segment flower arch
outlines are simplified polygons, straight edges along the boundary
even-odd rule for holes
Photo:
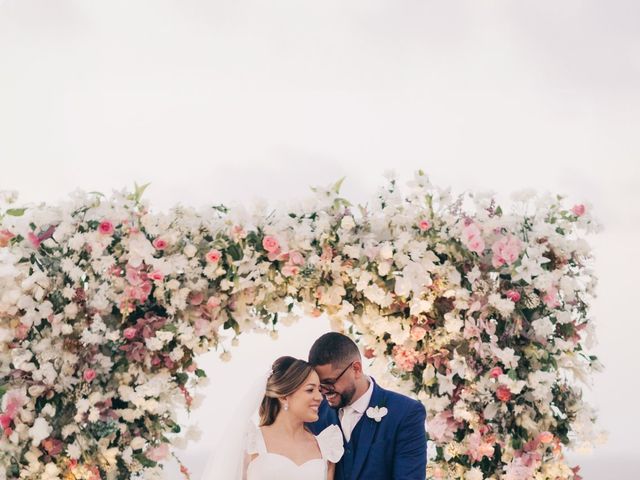
[[[456,196],[433,186],[422,172],[417,172],[404,194],[392,178],[367,205],[355,207],[339,195],[340,183],[314,192],[314,196],[283,213],[211,207],[200,210],[178,206],[166,213],[153,213],[142,197],[145,186],[105,195],[76,193],[64,204],[15,207],[15,199],[5,193],[0,226],[0,478],[47,479],[122,479],[161,476],[162,461],[188,440],[177,421],[177,411],[194,407],[194,390],[207,376],[196,364],[198,355],[217,348],[225,358],[231,344],[247,331],[271,331],[303,315],[329,314],[334,329],[350,333],[361,345],[379,380],[423,401],[428,411],[430,453],[428,478],[501,479],[547,478],[578,479],[577,470],[565,464],[563,447],[589,444],[596,436],[593,410],[583,402],[579,381],[587,379],[600,364],[587,350],[594,331],[588,311],[595,283],[586,236],[597,228],[583,204],[567,208],[560,197],[515,196],[509,212],[488,195],[467,194]]]

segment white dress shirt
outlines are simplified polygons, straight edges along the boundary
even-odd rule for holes
[[[373,392],[374,383],[369,377],[369,388],[362,396],[351,404],[344,407],[339,410],[339,414],[342,430],[347,441],[350,441],[350,437],[353,430],[367,409],[369,405]]]

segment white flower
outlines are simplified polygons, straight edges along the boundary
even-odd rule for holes
[[[79,459],[81,455],[81,450],[79,446],[76,442],[75,442],[68,445],[67,446],[67,455],[72,459]]]
[[[385,243],[381,245],[379,252],[380,258],[383,260],[390,260],[393,256],[393,248],[389,243]]]
[[[438,394],[442,396],[445,394],[452,395],[455,389],[455,385],[453,382],[453,374],[445,375],[438,373],[436,374],[438,385]]]
[[[355,227],[355,223],[353,217],[349,215],[346,216],[341,219],[341,228],[342,228],[347,231],[352,229]]]
[[[514,310],[515,306],[514,302],[508,299],[501,297],[501,295],[495,293],[488,296],[488,300],[489,304],[495,308],[503,317],[508,317]]]
[[[32,440],[32,444],[34,447],[38,446],[41,442],[49,436],[53,430],[53,429],[46,420],[42,417],[37,417],[33,425],[28,431],[29,436]]]
[[[484,477],[481,470],[477,467],[473,467],[473,468],[466,472],[464,479],[465,480],[482,480],[485,478]]]
[[[193,245],[191,244],[189,244],[185,246],[183,251],[185,255],[189,258],[190,258],[194,257],[197,252],[197,248]]]
[[[445,328],[447,332],[452,333],[458,333],[464,325],[464,321],[456,315],[450,312],[450,313],[445,314]]]
[[[48,403],[41,409],[41,414],[50,417],[50,418],[54,416],[56,411],[55,407],[50,403]]]
[[[157,351],[162,350],[164,344],[162,340],[156,336],[157,337],[151,337],[146,339],[145,342],[146,347],[151,351]]]
[[[521,380],[515,380],[511,379],[508,375],[503,374],[498,377],[498,382],[503,385],[507,387],[511,392],[515,394],[519,394],[522,390],[526,384],[526,382]]]
[[[532,322],[532,326],[536,334],[540,338],[546,338],[553,334],[555,330],[555,326],[548,317],[543,317]]]
[[[366,411],[367,418],[368,417],[374,419],[375,421],[379,423],[383,417],[387,415],[388,411],[389,410],[385,407],[381,407],[376,406],[372,407],[369,407]]]
[[[50,462],[46,464],[44,471],[40,476],[40,480],[59,480],[61,472],[55,463]]]
[[[146,442],[145,438],[138,436],[136,436],[131,440],[130,445],[133,450],[139,450],[143,449],[146,443]]]
[[[482,276],[482,274],[478,266],[474,266],[472,270],[467,273],[466,276],[469,282],[472,284]]]
[[[513,368],[517,367],[520,356],[515,355],[515,350],[509,347],[503,349],[493,346],[491,346],[492,353],[504,364],[506,368]]]

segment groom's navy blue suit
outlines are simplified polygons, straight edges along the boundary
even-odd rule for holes
[[[345,454],[336,466],[335,480],[426,480],[426,453],[425,408],[421,403],[403,395],[381,388],[374,382],[373,391],[369,406],[387,407],[388,413],[378,422],[364,414],[353,429],[349,442],[344,443]],[[308,425],[313,433],[317,435],[328,426],[334,424],[340,426],[338,412],[330,407],[327,402],[323,401],[319,411],[319,420]]]

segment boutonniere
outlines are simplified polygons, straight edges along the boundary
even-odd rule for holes
[[[385,407],[380,407],[377,406],[373,407],[369,407],[366,411],[367,418],[368,417],[373,419],[377,422],[380,422],[383,417],[387,415],[388,411],[389,410]]]

